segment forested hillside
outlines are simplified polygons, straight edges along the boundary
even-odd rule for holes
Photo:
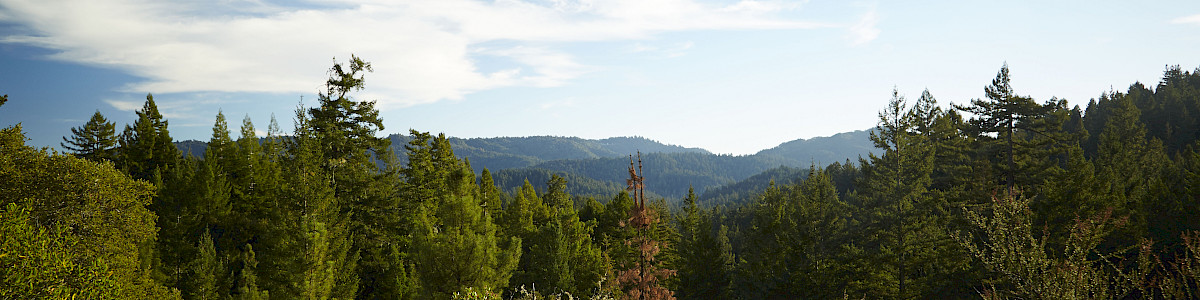
[[[865,157],[875,150],[869,139],[869,130],[860,130],[849,132],[840,133],[827,137],[816,137],[808,139],[800,139],[786,142],[778,146],[760,151],[754,155],[759,156],[779,157],[785,160],[785,165],[795,167],[802,166],[806,167],[810,164],[825,165],[837,162],[842,162],[848,159],[856,161],[861,157]]]
[[[507,149],[507,158],[538,157],[546,147],[566,159],[538,160],[527,167],[494,172],[462,157],[452,138],[416,131],[389,139],[376,137],[384,129],[374,102],[355,100],[373,66],[352,54],[349,61],[334,64],[316,105],[295,110],[295,127],[287,134],[271,119],[262,138],[249,118],[243,119],[235,139],[223,112],[218,112],[203,155],[181,153],[151,94],[122,131],[99,113],[63,140],[69,154],[28,147],[20,125],[0,130],[0,299],[676,299],[845,299],[849,298],[1200,299],[1200,72],[1168,67],[1158,85],[1133,84],[1126,92],[1109,91],[1083,108],[1061,99],[1034,100],[1012,86],[1007,64],[976,100],[944,106],[927,90],[913,100],[894,89],[867,138],[876,149],[855,161],[840,159],[821,167],[814,158],[786,158],[790,144],[752,156],[717,155],[676,147],[674,152],[615,153],[654,144],[638,138],[620,146],[586,146],[583,140],[548,138],[527,150],[516,139],[462,140],[462,148]],[[718,186],[698,196],[696,186]]]
[[[545,182],[553,173],[570,178],[568,185],[570,191],[578,195],[606,195],[624,189],[624,175],[619,166],[627,162],[631,153],[644,153],[653,159],[645,166],[649,177],[659,184],[648,187],[650,193],[676,199],[683,197],[688,186],[703,191],[744,180],[757,173],[780,167],[807,167],[811,164],[824,164],[849,160],[854,161],[872,152],[867,130],[862,130],[837,134],[833,136],[794,140],[752,155],[737,156],[712,154],[703,149],[666,145],[641,137],[626,137],[591,140],[572,137],[552,137],[548,136],[463,139],[448,137],[457,157],[468,161],[477,174],[488,168],[497,179],[496,184],[504,190],[520,189],[526,179],[535,182]],[[390,149],[402,163],[408,159],[403,147],[413,139],[410,135],[392,134],[387,138],[391,143]],[[189,140],[176,143],[181,152],[203,157],[206,146],[204,142]]]
[[[475,138],[466,139],[449,137],[449,141],[460,158],[469,159],[473,168],[478,172],[484,169],[496,170],[527,167],[546,161],[624,157],[639,150],[645,153],[697,153],[708,154],[708,151],[697,148],[689,148],[673,145],[667,145],[641,137],[619,137],[595,140],[572,137],[534,136],[536,137],[527,137]],[[387,138],[392,141],[392,148],[398,155],[402,161],[406,159],[406,154],[402,150],[404,145],[411,141],[412,137],[407,135],[393,134]]]
[[[649,192],[675,199],[686,196],[685,192],[690,186],[700,192],[745,180],[756,174],[780,167],[808,167],[813,164],[825,164],[850,160],[855,162],[871,152],[868,131],[855,131],[827,137],[794,140],[752,155],[737,156],[690,152],[662,153],[645,153],[647,178],[657,184],[646,187]],[[496,173],[534,173],[547,171],[562,174],[570,174],[619,185],[623,183],[625,174],[621,172],[620,166],[628,163],[629,158],[624,156],[592,159],[556,160],[543,162],[520,170],[504,170]],[[508,188],[516,186],[501,186]]]

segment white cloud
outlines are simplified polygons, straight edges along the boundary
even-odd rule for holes
[[[741,12],[764,13],[768,13],[786,10],[793,10],[798,9],[802,4],[798,2],[778,1],[768,1],[742,0],[735,4],[724,7],[721,9],[722,11]]]
[[[127,111],[132,112],[137,110],[141,108],[144,102],[133,101],[115,100],[108,99],[103,101],[120,111]]]
[[[1171,20],[1171,24],[1191,24],[1200,25],[1200,13],[1195,15],[1181,17]]]
[[[685,42],[677,43],[672,45],[662,46],[649,45],[641,43],[636,43],[628,49],[630,53],[650,53],[663,56],[663,57],[672,58],[686,55],[688,50],[695,46],[694,41],[687,41]]]
[[[645,39],[662,32],[719,29],[797,29],[827,27],[822,24],[784,18],[774,13],[799,7],[791,2],[746,0],[727,5],[707,4],[692,0],[554,0],[536,3],[518,0],[477,1],[469,0],[412,1],[350,0],[319,3],[320,7],[284,7],[253,1],[207,1],[91,0],[69,1],[16,0],[0,3],[0,19],[22,25],[25,32],[0,37],[0,42],[31,45],[55,50],[53,59],[121,69],[146,79],[126,87],[127,91],[162,93],[189,92],[248,92],[311,93],[317,90],[334,55],[343,62],[351,52],[373,63],[376,72],[368,74],[367,98],[380,100],[380,107],[399,107],[461,97],[472,92],[508,86],[559,86],[593,69],[572,56],[550,46],[564,42]],[[480,56],[508,59],[521,67],[486,73],[476,66]],[[518,45],[504,49],[479,51],[481,42],[504,41]],[[106,101],[120,110],[136,110],[124,101]]]
[[[877,38],[881,31],[877,26],[879,19],[875,6],[871,6],[863,15],[856,24],[849,27],[851,42],[854,45],[859,45],[867,43]]]

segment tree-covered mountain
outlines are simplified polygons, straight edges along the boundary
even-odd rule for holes
[[[597,140],[574,137],[537,136],[530,137],[462,138],[447,137],[457,157],[469,161],[472,168],[478,175],[485,168],[494,172],[497,184],[503,191],[521,188],[526,178],[533,182],[545,182],[553,173],[568,178],[569,191],[576,195],[606,195],[624,188],[629,156],[640,151],[643,155],[647,179],[655,184],[646,186],[649,193],[676,199],[684,196],[689,186],[701,191],[735,183],[770,169],[782,167],[797,168],[856,159],[869,153],[871,148],[867,129],[824,137],[793,140],[755,154],[739,156],[713,154],[704,149],[665,144],[641,137],[617,137]],[[403,147],[413,139],[410,135],[390,134],[391,149],[401,162],[407,161],[407,152]],[[182,153],[189,153],[198,157],[204,156],[206,145],[202,141],[188,140],[175,143]]]
[[[706,189],[699,197],[698,202],[704,206],[712,206],[737,203],[755,196],[768,188],[773,183],[777,185],[786,185],[795,183],[801,181],[806,178],[809,172],[809,168],[803,168],[784,166],[774,168],[770,169],[736,182]]]
[[[711,154],[706,150],[665,144],[641,137],[617,137],[597,140],[574,137],[534,136],[522,137],[470,138],[466,139],[450,137],[449,140],[457,155],[461,158],[468,159],[477,173],[484,169],[495,170],[528,167],[545,161],[623,157],[639,151],[646,153],[692,153]],[[399,134],[393,134],[388,137],[392,142],[392,148],[402,161],[406,160],[403,146],[413,137]]]
[[[839,133],[831,136],[806,139],[799,139],[783,143],[778,146],[760,151],[755,155],[764,156],[770,156],[782,158],[788,161],[787,166],[806,166],[810,164],[821,166],[836,162],[842,162],[847,159],[855,161],[860,157],[865,157],[875,149],[869,139],[870,130],[859,130],[849,132]]]
[[[752,155],[738,156],[691,152],[661,153],[650,153],[643,155],[645,175],[649,183],[646,190],[673,199],[679,199],[685,196],[689,187],[702,191],[736,183],[758,174],[779,168],[786,173],[815,164],[821,166],[837,162],[856,161],[870,153],[873,148],[868,137],[870,130],[860,130],[837,134],[833,136],[794,140]],[[625,156],[591,159],[554,160],[536,164],[527,168],[586,177],[601,181],[622,184],[628,174],[624,170],[629,166],[629,157]],[[760,187],[776,175],[766,175],[766,182],[738,186],[737,190],[744,191],[744,187]],[[716,196],[707,195],[700,198],[706,203]],[[519,186],[520,181],[517,186],[500,186],[509,189]]]

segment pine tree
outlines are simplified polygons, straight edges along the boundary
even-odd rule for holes
[[[264,267],[260,271],[263,287],[276,296],[291,299],[353,298],[357,290],[356,268],[359,257],[351,249],[352,242],[349,216],[342,213],[340,204],[334,193],[331,177],[319,159],[320,149],[307,124],[309,120],[303,108],[297,109],[295,134],[289,139],[278,137],[276,124],[271,126],[265,148],[271,149],[281,142],[285,144],[284,153],[268,160],[279,159],[278,199],[265,216],[272,222],[270,234],[264,242],[267,246],[262,249]],[[267,189],[275,181],[266,179]]]
[[[115,125],[109,121],[97,110],[91,118],[84,126],[71,129],[72,135],[70,139],[63,137],[63,143],[60,145],[65,149],[74,152],[75,156],[94,161],[112,161],[115,157],[116,136],[115,131]]]
[[[603,257],[600,250],[593,245],[591,239],[592,226],[580,221],[567,188],[565,179],[555,174],[547,183],[547,190],[543,197],[538,197],[532,185],[526,184],[508,207],[503,222],[508,233],[522,240],[523,249],[519,266],[510,282],[511,289],[536,287],[541,292],[556,293],[565,292],[575,295],[587,294],[598,288],[597,283],[605,276]]]

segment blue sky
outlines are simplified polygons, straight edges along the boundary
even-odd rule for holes
[[[273,113],[287,132],[297,103],[312,104],[334,56],[343,62],[352,52],[375,66],[357,99],[378,101],[388,134],[414,129],[464,137],[552,135],[591,138],[642,136],[666,143],[704,148],[717,153],[750,154],[786,141],[871,128],[894,87],[913,100],[926,88],[944,105],[977,99],[1003,63],[1010,64],[1015,91],[1042,101],[1056,96],[1080,105],[1108,90],[1122,91],[1135,81],[1155,85],[1167,64],[1190,70],[1200,67],[1200,1],[1004,1],[800,1],[600,0],[402,1],[365,0],[284,2],[227,0],[201,1],[90,0],[84,1],[0,0],[0,94],[8,94],[11,101],[0,109],[0,126],[22,123],[33,145],[54,147],[98,110],[120,126],[131,123],[146,94],[152,92],[176,139],[208,139],[216,112],[223,111],[235,125],[248,115],[262,132]]]

